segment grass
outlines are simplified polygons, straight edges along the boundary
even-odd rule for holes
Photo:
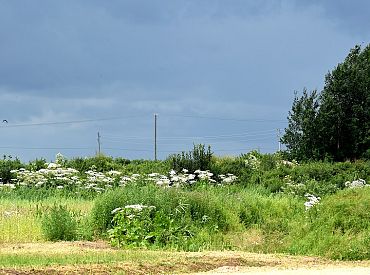
[[[89,200],[57,197],[49,197],[47,198],[36,202],[24,199],[4,198],[0,198],[0,243],[38,242],[45,241],[41,228],[41,222],[42,214],[46,212],[56,204],[65,205],[79,217],[87,216],[91,209],[92,208],[93,202]]]
[[[132,204],[155,205],[157,208],[175,219],[173,226],[177,227],[187,225],[195,236],[183,242],[171,242],[167,244],[147,246],[152,249],[196,251],[217,250],[233,250],[266,253],[288,253],[296,255],[318,255],[333,259],[356,260],[370,259],[370,188],[348,189],[324,197],[318,205],[306,212],[303,204],[305,200],[296,196],[282,193],[272,193],[260,186],[233,186],[215,187],[200,185],[189,190],[163,189],[152,186],[128,186],[121,190],[103,194],[94,200],[79,198],[56,196],[34,201],[32,200],[1,197],[0,202],[0,243],[7,243],[44,242],[45,238],[41,231],[41,216],[55,205],[65,205],[78,221],[79,239],[92,240],[90,218],[94,220],[101,234],[97,238],[106,238],[105,229],[110,226],[111,212],[114,208]],[[177,216],[172,216],[179,203],[186,205],[186,211]],[[24,255],[24,261],[31,264],[33,255]],[[89,254],[80,259],[92,259]],[[207,216],[207,223],[203,223],[203,216]],[[56,255],[51,262],[58,261]]]

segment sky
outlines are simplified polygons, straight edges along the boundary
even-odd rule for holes
[[[98,131],[100,136],[101,152],[109,156],[133,159],[154,159],[154,114],[157,114],[157,154],[159,159],[165,159],[169,154],[190,150],[194,144],[208,144],[216,155],[238,155],[255,149],[268,154],[278,150],[278,128],[283,134],[295,91],[323,89],[325,75],[341,62],[355,45],[367,45],[370,41],[370,29],[368,25],[370,2],[365,0],[300,0],[125,0],[67,0],[61,1],[39,0],[28,1],[14,0],[0,0],[0,154],[19,158],[26,162],[40,157],[52,161],[59,152],[68,158],[92,156],[98,152]]]

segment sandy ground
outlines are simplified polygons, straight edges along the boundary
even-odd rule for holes
[[[309,267],[305,267],[290,269],[266,268],[260,268],[236,267],[232,267],[224,266],[211,271],[205,272],[192,273],[195,274],[240,274],[263,275],[267,274],[284,275],[297,275],[295,274],[304,275],[314,275],[318,274],[325,275],[346,275],[350,274],[357,275],[370,275],[370,267],[349,267],[341,266],[343,267],[333,266],[326,266],[310,268]]]
[[[235,274],[268,274],[287,275],[291,274],[306,275],[316,274],[333,275],[351,274],[358,275],[370,275],[370,261],[349,262],[339,261],[332,261],[317,257],[308,257],[273,254],[263,254],[234,251],[188,252],[142,251],[127,250],[120,253],[135,254],[139,257],[111,263],[66,265],[54,265],[30,267],[2,267],[0,261],[0,274],[117,274]],[[59,242],[57,243],[34,243],[12,244],[0,244],[0,255],[11,257],[16,254],[22,254],[51,255],[55,253],[66,255],[76,253],[82,253],[94,251],[105,253],[117,253],[118,250],[113,249],[104,242]]]

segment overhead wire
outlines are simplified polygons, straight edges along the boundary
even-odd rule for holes
[[[236,121],[245,122],[286,122],[285,120],[277,119],[245,119],[231,118],[215,117],[211,116],[195,115],[180,115],[170,114],[166,114],[166,116],[170,117],[174,117],[193,118],[199,118],[204,119],[221,120]]]
[[[211,145],[218,144],[259,141],[269,139],[275,133],[276,129],[270,129],[266,130],[218,135],[194,136],[165,136],[157,138],[159,146],[165,146],[178,145],[179,140],[180,141],[186,142],[189,141],[201,140],[208,141]],[[9,128],[41,126],[63,125],[107,121],[144,117],[149,114],[141,114],[143,115],[121,116],[109,117],[90,119],[73,120],[65,121],[42,122],[36,123],[7,124],[1,125],[0,123],[0,128]],[[126,136],[126,137],[104,134],[103,137],[103,141],[107,143],[117,143],[128,144],[145,145],[147,140],[153,140],[153,137],[133,136]],[[244,119],[226,118],[205,116],[189,115],[166,115],[164,116],[173,117],[196,118],[231,121],[252,122],[282,122],[282,120],[272,119]],[[3,149],[45,150],[95,150],[95,147],[41,147],[13,146],[0,146]],[[152,149],[136,149],[113,147],[104,147],[104,149],[109,150],[141,151],[146,152],[152,152]],[[238,148],[240,149],[221,149],[215,151],[231,151],[246,150]],[[175,151],[182,152],[177,150],[158,150],[158,152],[171,152]],[[127,142],[127,140],[135,140],[135,142]],[[171,143],[172,141],[176,143]]]
[[[140,117],[147,116],[145,115],[137,115],[133,116],[126,116],[108,117],[104,118],[88,119],[79,120],[61,121],[48,122],[32,123],[12,124],[7,123],[7,124],[0,125],[0,128],[13,128],[22,127],[43,126],[59,125],[70,124],[74,124],[85,123],[103,121],[109,121],[114,120],[127,119]]]

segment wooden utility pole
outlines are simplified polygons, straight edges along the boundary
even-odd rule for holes
[[[278,144],[278,151],[281,152],[281,129],[277,129]]]
[[[157,116],[159,115],[155,114],[154,115],[154,160],[157,161]]]
[[[98,149],[98,155],[102,154],[101,153],[101,137],[99,131],[97,134]]]

